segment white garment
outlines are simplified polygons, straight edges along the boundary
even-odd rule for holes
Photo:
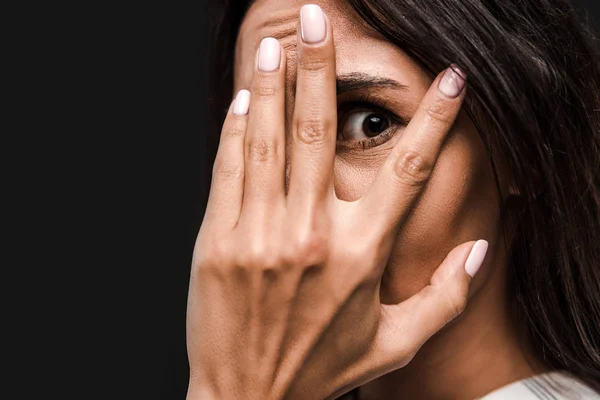
[[[478,399],[479,400],[600,400],[600,395],[584,383],[564,372],[555,371],[544,373],[509,384],[497,389]]]
[[[508,384],[474,400],[600,400],[600,394],[593,390],[583,382],[562,371],[555,371],[544,373],[528,378]],[[338,400],[353,400],[360,399],[360,394],[355,390],[335,399]]]

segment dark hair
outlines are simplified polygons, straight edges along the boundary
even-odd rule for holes
[[[571,4],[562,0],[348,0],[364,20],[421,65],[434,76],[454,61],[468,73],[469,90],[463,107],[477,128],[486,147],[495,173],[504,221],[509,218],[517,224],[514,232],[504,232],[511,247],[506,251],[510,256],[509,286],[518,317],[526,327],[536,357],[553,370],[566,370],[600,392],[600,65],[598,49],[591,27],[583,23]],[[213,40],[219,47],[219,57],[211,61],[215,77],[212,90],[213,112],[221,121],[231,100],[233,51],[239,26],[248,5],[247,1],[229,1]],[[501,163],[505,165],[519,193],[519,208],[503,202],[497,172]]]

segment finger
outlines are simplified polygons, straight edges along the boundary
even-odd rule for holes
[[[218,219],[218,228],[230,229],[234,227],[239,217],[242,202],[244,179],[244,142],[250,98],[250,93],[246,90],[240,90],[231,104],[222,128],[219,146],[213,167],[211,187],[204,220]]]
[[[275,38],[265,38],[261,42],[257,53],[251,87],[252,96],[248,118],[248,125],[245,142],[245,179],[242,212],[260,218],[264,217],[266,211],[270,210],[278,196],[284,200],[285,132],[285,59],[283,48]]]
[[[319,6],[310,4],[302,7],[300,13],[300,27],[298,31],[296,92],[292,128],[291,169],[290,186],[287,200],[311,205],[328,196],[333,196],[333,166],[335,154],[337,119],[336,85],[335,74],[335,54],[331,24]],[[305,208],[296,203],[293,209],[304,210]]]
[[[408,353],[414,355],[424,343],[444,326],[462,312],[466,306],[468,291],[472,277],[476,274],[484,260],[488,247],[488,242],[484,240],[478,240],[465,243],[458,246],[451,251],[433,275],[429,285],[407,300],[395,305],[382,305],[382,318],[376,341],[381,351],[386,353],[390,363],[395,363],[407,358]]]
[[[367,218],[372,227],[390,238],[394,238],[398,227],[409,212],[411,206],[426,183],[430,176],[444,141],[458,114],[466,92],[466,75],[462,72],[456,73],[453,68],[457,69],[454,64],[437,76],[423,99],[400,140],[387,158],[369,189],[357,205],[361,210],[360,214]]]

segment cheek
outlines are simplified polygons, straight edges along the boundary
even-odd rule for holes
[[[346,201],[355,201],[361,198],[368,189],[371,183],[374,179],[385,158],[377,156],[369,158],[364,158],[360,159],[355,156],[347,156],[349,157],[338,156],[335,161],[334,168],[334,184],[336,195],[339,199]]]
[[[382,165],[389,155],[391,151],[401,134],[397,134],[385,143],[377,147],[368,149],[364,151],[358,150],[339,152],[336,156],[334,167],[334,183],[336,195],[339,199],[346,201],[355,201],[359,199],[366,193]]]
[[[495,183],[491,166],[488,160],[487,153],[474,127],[465,115],[461,113],[436,164],[435,171],[422,196],[416,203],[413,211],[399,232],[396,243],[387,266],[385,278],[381,288],[382,301],[393,303],[403,301],[416,293],[429,283],[430,277],[452,249],[462,243],[473,240],[486,239],[493,248],[500,238],[500,211]]]
[[[462,243],[472,240],[487,239],[492,247],[498,241],[500,223],[497,191],[486,151],[473,125],[465,114],[461,112],[438,159],[434,172],[421,196],[416,202],[407,219],[400,229],[385,272],[381,287],[381,302],[386,303],[396,303],[407,299],[428,284],[431,276],[450,250]],[[357,200],[367,191],[379,168],[391,150],[387,149],[382,154],[372,155],[368,161],[355,156],[351,159],[340,157],[336,161],[336,193],[339,198],[348,201]]]

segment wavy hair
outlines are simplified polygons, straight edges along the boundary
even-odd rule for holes
[[[551,369],[567,371],[600,392],[600,63],[597,39],[593,29],[578,16],[572,4],[565,0],[348,0],[359,16],[434,76],[454,61],[468,73],[469,90],[463,106],[476,127],[487,149],[496,179],[503,221],[514,220],[514,230],[508,231],[508,224],[504,224],[509,261],[509,290],[514,303],[515,318],[524,326],[535,355]],[[231,100],[234,46],[241,21],[249,5],[248,1],[232,0],[225,3],[213,37],[218,52],[213,52],[212,111],[222,121]],[[518,192],[517,198],[501,193],[498,176],[499,165],[506,169]]]

